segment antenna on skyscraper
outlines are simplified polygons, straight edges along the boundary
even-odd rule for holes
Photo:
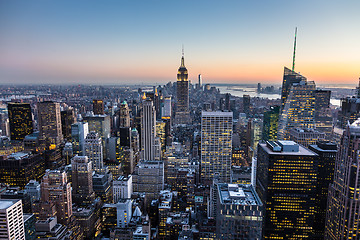
[[[293,59],[292,71],[294,71],[295,67],[295,61],[296,47],[296,42],[297,30],[297,26],[295,29],[295,35],[294,44]]]
[[[184,44],[182,44],[182,57],[184,57]]]

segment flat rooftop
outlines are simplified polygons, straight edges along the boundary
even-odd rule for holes
[[[259,147],[260,146],[270,155],[288,155],[295,156],[293,155],[300,156],[298,155],[307,156],[317,156],[317,154],[306,148],[300,145],[298,145],[298,151],[293,152],[289,151],[274,151],[268,147],[266,143],[259,143]],[[287,142],[292,142],[291,144],[295,143],[292,141],[281,141],[281,142],[286,144],[287,146]]]
[[[15,200],[0,200],[0,209],[6,209],[10,207],[17,202],[21,200],[17,199]]]
[[[218,185],[218,189],[220,198],[220,202],[223,204],[244,205],[262,205],[262,204],[252,185],[250,184],[231,184],[219,183]]]

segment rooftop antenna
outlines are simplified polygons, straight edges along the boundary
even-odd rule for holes
[[[292,71],[294,71],[295,67],[295,61],[296,47],[296,42],[297,30],[297,26],[295,29],[295,34],[294,45],[293,58]]]
[[[182,43],[182,57],[184,57],[184,45]]]

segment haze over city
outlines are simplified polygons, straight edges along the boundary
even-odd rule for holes
[[[295,70],[320,84],[325,83],[357,84],[359,74],[360,50],[358,42],[360,38],[359,26],[360,18],[359,13],[360,1],[303,1],[299,2],[291,1],[197,1],[31,1],[0,1],[0,83],[28,84],[143,84],[166,83],[175,79],[174,70],[179,66],[182,44],[185,49],[185,62],[189,72],[189,80],[195,81],[198,74],[202,74],[205,83],[281,83],[283,72],[283,66],[291,66],[292,61],[294,30],[298,27],[296,62]]]

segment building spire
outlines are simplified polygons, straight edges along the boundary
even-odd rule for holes
[[[294,45],[293,58],[292,71],[296,70],[295,69],[295,60],[296,48],[296,44],[297,30],[297,26],[295,29],[295,34]]]
[[[184,45],[182,45],[182,53],[181,66],[179,67],[184,67],[185,69],[184,58]]]

